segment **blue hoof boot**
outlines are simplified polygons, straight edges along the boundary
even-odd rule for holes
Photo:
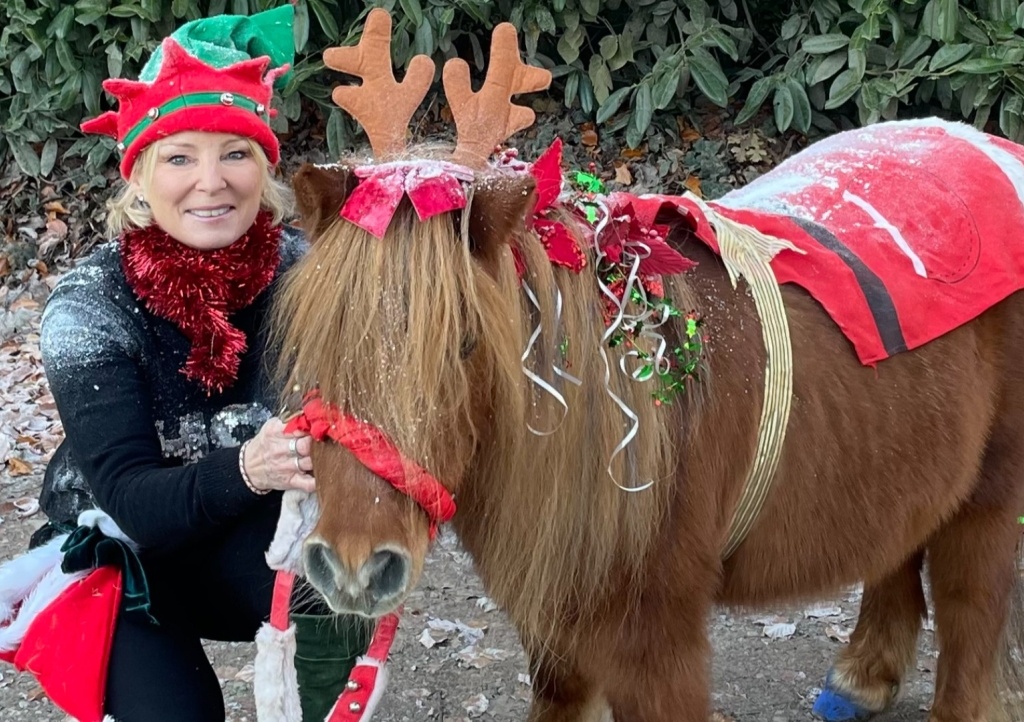
[[[852,700],[844,693],[834,688],[832,682],[832,676],[831,671],[825,680],[825,687],[816,699],[812,709],[812,715],[826,722],[857,722],[870,719],[876,714]]]

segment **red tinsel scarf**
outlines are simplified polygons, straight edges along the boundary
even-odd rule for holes
[[[121,261],[130,286],[151,313],[174,323],[191,342],[191,349],[182,373],[203,385],[209,393],[222,391],[235,381],[241,356],[248,346],[245,334],[229,322],[228,316],[250,304],[271,283],[279,263],[280,226],[272,226],[270,213],[260,212],[249,231],[228,247],[211,251],[203,251],[184,245],[156,226],[125,232],[120,239]]]

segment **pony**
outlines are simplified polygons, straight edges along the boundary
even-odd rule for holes
[[[459,60],[448,61],[443,77],[460,136],[456,149],[404,148],[405,110],[418,104],[433,75],[413,63],[404,86],[394,83],[386,48],[391,22],[383,11],[372,12],[360,46],[327,51],[327,65],[363,76],[364,86],[338,88],[334,97],[366,126],[377,159],[301,168],[292,180],[311,250],[285,280],[275,321],[286,389],[313,390],[320,425],[312,455],[322,516],[302,552],[307,578],[335,611],[377,618],[398,608],[419,579],[436,525],[449,518],[488,590],[516,627],[529,658],[533,693],[529,722],[589,722],[610,710],[619,722],[707,722],[711,650],[705,622],[715,606],[750,608],[811,600],[863,581],[863,600],[855,632],[827,675],[826,691],[850,716],[819,710],[828,719],[851,719],[883,711],[892,703],[914,655],[927,605],[921,576],[927,567],[941,653],[929,722],[983,722],[1015,699],[998,693],[1001,662],[1012,662],[1020,600],[1016,553],[1024,498],[1024,364],[1024,295],[1014,292],[938,337],[872,365],[860,362],[839,325],[805,287],[775,283],[792,360],[772,356],[760,300],[704,239],[694,215],[664,204],[640,235],[689,259],[684,268],[615,294],[591,223],[555,205],[540,224],[537,201],[551,190],[508,155],[502,169],[473,162],[534,118],[508,97],[544,86],[518,59],[514,29],[498,26],[484,88],[474,94]],[[735,523],[762,446],[763,409],[770,399],[765,379],[789,364],[786,423],[763,496],[737,539]],[[411,184],[386,202],[356,198],[360,188],[405,167],[428,179],[455,174],[465,200],[424,214]],[[680,352],[670,394],[651,393],[659,340]],[[458,107],[491,93],[506,101],[505,112]],[[653,333],[612,333],[625,319],[641,319]],[[555,241],[581,251],[581,257],[552,263]],[[701,202],[720,238],[731,222]],[[500,139],[475,133],[499,114]],[[368,461],[367,446],[391,450],[387,463]],[[473,168],[468,176],[445,170],[452,161]],[[390,204],[384,225],[365,222]]]

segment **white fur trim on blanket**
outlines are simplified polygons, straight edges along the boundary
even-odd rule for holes
[[[40,579],[33,589],[24,599],[20,607],[8,625],[0,628],[0,650],[9,652],[17,650],[35,617],[48,606],[66,589],[75,581],[85,578],[89,572],[83,571],[67,574],[62,573],[59,562]]]
[[[129,545],[134,551],[139,552],[139,546],[122,531],[117,524],[107,513],[97,509],[92,509],[81,512],[77,520],[79,526],[98,527],[106,537],[119,540]]]
[[[296,490],[289,490],[283,494],[281,512],[274,538],[266,554],[267,563],[272,569],[287,571],[297,575],[302,575],[301,551],[304,540],[308,537],[319,518],[319,509],[316,495]]]
[[[60,565],[63,555],[60,549],[68,535],[61,535],[45,545],[13,559],[0,566],[0,624],[6,623],[12,618],[15,607],[27,597],[45,575],[55,567]]]
[[[276,629],[268,623],[263,623],[256,637],[257,652],[254,668],[254,690],[258,722],[295,722],[301,719],[301,706],[294,660],[296,649],[295,626],[291,625],[284,631]]]

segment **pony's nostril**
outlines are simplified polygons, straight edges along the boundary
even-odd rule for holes
[[[372,590],[378,597],[386,597],[402,591],[406,584],[408,576],[408,561],[405,555],[389,550],[379,550],[367,561],[365,568],[368,573],[368,590]]]
[[[323,592],[336,589],[335,570],[338,565],[332,549],[322,543],[314,542],[306,543],[305,549],[303,550],[305,571],[308,580],[313,587]]]

